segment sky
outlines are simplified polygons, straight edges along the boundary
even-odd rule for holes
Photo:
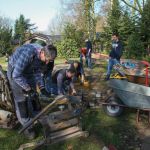
[[[53,18],[59,13],[60,8],[60,4],[59,0],[0,0],[0,16],[3,15],[10,18],[14,21],[19,18],[20,14],[23,14],[25,17],[25,19],[30,19],[30,23],[35,23],[38,28],[38,31],[44,31],[48,30],[48,26]]]

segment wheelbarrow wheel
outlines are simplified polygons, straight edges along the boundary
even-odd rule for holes
[[[103,108],[107,115],[114,117],[120,116],[121,115],[123,111],[123,107],[119,106],[116,105],[119,104],[120,104],[119,100],[115,97],[111,97],[105,102],[109,104],[107,105],[103,105]],[[115,105],[111,105],[111,104],[115,104]]]

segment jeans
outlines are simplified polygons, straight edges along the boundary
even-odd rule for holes
[[[91,56],[86,56],[86,61],[87,67],[91,69],[92,67],[91,60]]]
[[[83,65],[82,55],[80,53],[80,63]]]
[[[62,85],[62,90],[61,88],[62,92],[61,90],[62,94],[67,94],[70,90],[71,86],[70,88],[70,82],[66,81],[64,81]],[[51,94],[58,95],[59,95],[59,90],[57,86],[57,83],[53,83],[52,81],[50,88],[51,86]]]
[[[107,76],[110,76],[113,66],[119,63],[119,61],[117,59],[109,58],[109,60],[107,68]]]

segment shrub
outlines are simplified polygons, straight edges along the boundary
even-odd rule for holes
[[[77,46],[77,42],[76,44],[75,40],[71,39],[64,39],[61,41],[56,43],[57,48],[58,52],[58,57],[64,57],[65,59],[79,57],[79,50]]]

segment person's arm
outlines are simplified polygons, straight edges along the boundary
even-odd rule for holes
[[[39,68],[37,63],[37,68],[34,72],[35,82],[36,80],[36,86],[37,84],[40,90],[44,88],[45,88],[44,81],[43,77],[44,77],[42,74],[41,66],[39,64]]]
[[[117,50],[118,54],[118,58],[120,59],[122,55],[123,47],[122,43],[120,41],[118,44],[118,52]]]
[[[81,74],[81,82],[83,83],[85,79],[85,76],[83,66],[80,64],[79,68],[80,67],[79,69]]]
[[[26,78],[23,76],[23,72],[26,68],[31,62],[30,62],[33,56],[34,55],[30,52],[32,51],[25,51],[21,54],[20,54],[19,58],[18,58],[13,71],[12,76],[12,77],[17,84],[25,90],[27,91],[31,89],[30,85],[28,84]]]
[[[74,87],[73,80],[72,82],[71,80],[70,85],[72,92],[72,94],[76,94],[76,91]]]

